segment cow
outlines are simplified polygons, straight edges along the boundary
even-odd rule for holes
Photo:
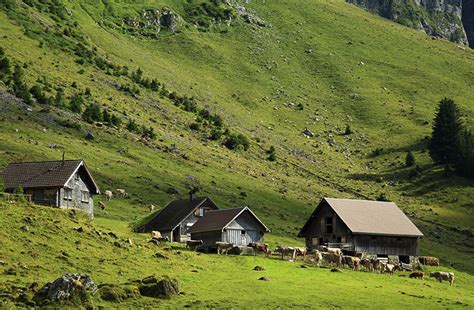
[[[150,212],[150,213],[154,211],[155,210],[155,206],[152,204],[151,203],[148,207],[148,208]]]
[[[202,240],[187,240],[186,243],[186,248],[188,248],[192,250],[195,250],[204,243],[203,242]]]
[[[227,255],[228,251],[232,249],[235,246],[231,243],[225,242],[216,242],[217,249],[217,253],[218,255],[223,254]]]
[[[248,246],[253,248],[255,257],[257,254],[257,252],[264,252],[267,257],[271,255],[272,253],[271,249],[270,249],[268,244],[264,243],[256,242],[254,243],[249,243]]]
[[[360,264],[368,271],[373,271],[373,265],[371,260],[367,258],[360,260]]]
[[[112,191],[108,190],[106,190],[105,193],[106,200],[112,200],[113,196],[113,195]]]
[[[374,257],[371,261],[372,265],[372,271],[375,272],[382,272],[382,263],[379,259],[375,258]]]
[[[169,238],[167,237],[163,237],[159,231],[152,231],[151,234],[151,239],[148,241],[156,244],[158,245],[162,242],[169,242]]]
[[[291,260],[295,260],[296,250],[294,247],[278,246],[277,247],[274,252],[281,253],[281,259],[283,260],[285,255],[291,255]]]
[[[384,263],[386,264],[382,264],[382,272],[384,272],[388,273],[393,274],[394,271],[396,266],[394,264],[388,263]]]
[[[354,270],[358,270],[360,265],[360,259],[357,257],[348,256],[344,255],[343,257],[342,255],[342,263],[349,266],[350,267]]]
[[[435,257],[427,256],[423,256],[419,257],[419,262],[424,265],[431,266],[439,266],[440,264],[439,259]]]
[[[334,264],[338,267],[341,266],[342,262],[342,256],[334,253],[328,252],[322,252],[322,256],[325,263],[330,264]]]
[[[401,263],[400,266],[402,271],[413,271],[413,266],[410,264]]]
[[[128,196],[127,192],[123,189],[117,189],[116,192],[117,190],[117,195],[120,197],[124,198]]]
[[[332,248],[325,246],[321,246],[320,249],[321,250],[324,252],[327,252],[339,255],[340,255],[341,257],[342,253],[341,249],[337,248]]]
[[[422,280],[423,280],[424,276],[424,273],[422,272],[413,272],[408,276],[411,278],[418,278]]]
[[[99,200],[98,205],[101,210],[105,210],[106,208],[106,206],[104,202],[100,201]]]
[[[307,253],[307,249],[303,247],[295,247],[295,260],[297,256],[303,256],[303,259],[304,261]]]
[[[314,259],[317,266],[319,267],[321,263],[323,258],[321,252],[317,250],[314,250]]]
[[[454,273],[450,272],[449,272],[435,271],[437,272],[432,272],[430,273],[430,277],[434,277],[435,278],[440,282],[441,282],[444,280],[449,281],[450,285],[452,286],[454,282]]]

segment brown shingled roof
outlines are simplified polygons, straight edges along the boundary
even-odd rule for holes
[[[95,194],[100,192],[90,173],[82,160],[62,160],[60,161],[49,161],[33,162],[11,163],[6,166],[2,174],[4,181],[4,186],[5,190],[14,190],[20,187],[25,188],[53,188],[64,187],[73,174],[82,167],[86,172],[94,189]]]
[[[188,233],[193,233],[211,231],[216,231],[224,229],[225,227],[242,213],[248,211],[262,226],[268,232],[269,230],[258,218],[248,207],[240,207],[238,208],[224,209],[212,211],[207,212],[204,216],[195,223],[188,231]]]
[[[326,201],[329,205],[336,213],[340,218],[354,234],[384,235],[401,236],[414,236],[419,237],[424,235],[421,232],[410,220],[396,204],[392,202],[368,201],[364,200],[344,199],[324,198],[320,204]],[[311,217],[298,236],[303,236],[308,224],[312,219]]]

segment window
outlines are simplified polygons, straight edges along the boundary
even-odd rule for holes
[[[205,209],[201,208],[199,210],[199,216],[202,216],[200,217],[204,216],[205,213]]]
[[[64,188],[64,199],[67,200],[72,200],[72,189],[68,188]]]
[[[82,191],[81,194],[81,201],[85,203],[88,203],[89,201],[90,195],[88,191]]]
[[[402,238],[398,237],[397,240],[398,242],[402,242]]]
[[[80,178],[79,173],[76,173],[74,177],[76,181],[79,181]]]
[[[330,217],[325,217],[326,231],[327,234],[332,234],[333,232],[333,218],[332,216]]]
[[[376,241],[376,237],[374,236],[372,236],[371,239],[372,241]]]
[[[241,230],[241,235],[245,235],[246,231],[245,233],[245,230]]]

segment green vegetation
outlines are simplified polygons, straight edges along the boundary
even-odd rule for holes
[[[23,287],[34,281],[44,283],[66,272],[88,271],[99,284],[119,285],[130,278],[139,278],[154,273],[165,273],[179,279],[186,294],[161,305],[207,307],[241,306],[294,307],[312,306],[333,307],[393,306],[454,307],[459,299],[472,306],[474,187],[471,179],[444,173],[443,167],[434,165],[427,150],[437,101],[444,97],[454,98],[462,113],[466,132],[472,130],[474,53],[450,43],[436,40],[363,11],[342,1],[251,2],[246,8],[273,27],[261,27],[234,19],[230,26],[206,13],[199,17],[227,31],[194,26],[187,16],[187,2],[172,0],[127,3],[116,1],[44,1],[18,6],[14,0],[0,6],[0,80],[0,166],[13,161],[60,159],[64,151],[67,158],[84,158],[102,190],[124,188],[131,196],[106,202],[106,211],[98,210],[91,227],[119,233],[121,240],[131,236],[135,246],[117,249],[110,240],[87,233],[79,238],[71,228],[88,225],[59,210],[7,205],[1,215],[0,259],[9,263],[0,272],[14,266],[19,275],[0,274],[0,289],[10,292],[18,281]],[[326,269],[300,268],[298,264],[248,257],[220,257],[194,254],[180,249],[153,249],[144,236],[131,233],[130,224],[149,216],[148,205],[163,206],[171,199],[188,195],[183,176],[190,174],[197,176],[203,188],[198,195],[209,195],[221,207],[249,205],[273,232],[267,238],[273,248],[277,243],[303,245],[295,236],[322,196],[396,201],[425,235],[421,242],[421,253],[440,257],[445,269],[453,263],[460,284],[450,288],[430,280],[423,282],[397,277],[347,272],[331,275]],[[161,10],[166,6],[183,18],[179,32],[155,31],[153,37],[123,28],[121,21],[127,16],[139,16],[144,9]],[[46,219],[29,233],[20,230],[24,218],[36,215]],[[155,299],[135,299],[124,300],[124,307],[156,306]],[[251,269],[258,264],[267,268],[271,282],[260,281]],[[417,159],[413,167],[404,167],[408,151]],[[277,161],[269,161],[268,146],[277,148]],[[13,71],[17,76],[18,99],[13,96]],[[467,147],[463,165],[473,167]],[[229,280],[229,274],[239,274],[226,286],[214,286]],[[169,258],[161,261],[152,255],[159,252]],[[301,133],[305,127],[314,134],[310,138]],[[95,137],[93,142],[83,139],[89,132]],[[94,304],[112,305],[106,301],[93,300]],[[60,249],[70,253],[66,260]],[[25,272],[20,265],[33,266]],[[234,299],[236,290],[243,298]],[[466,133],[463,143],[472,138]],[[295,108],[287,102],[299,102]]]

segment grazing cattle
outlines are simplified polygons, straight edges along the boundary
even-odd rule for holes
[[[272,253],[271,249],[270,249],[268,244],[256,242],[257,243],[249,243],[248,246],[253,248],[255,256],[256,256],[257,252],[264,252],[267,257],[271,255]]]
[[[437,272],[432,272],[430,273],[430,277],[433,277],[440,281],[441,283],[443,280],[448,281],[449,281],[450,285],[453,285],[454,281],[454,273],[450,272],[449,272],[435,271]]]
[[[354,270],[358,270],[360,265],[360,259],[357,257],[348,256],[344,255],[343,257],[342,255],[342,263],[348,266]]]
[[[303,256],[303,261],[305,258],[307,253],[307,249],[302,247],[295,247],[295,260],[297,256]]]
[[[317,266],[319,267],[323,259],[321,252],[317,250],[315,250],[314,253],[314,259]]]
[[[227,255],[228,251],[232,249],[235,246],[231,243],[225,242],[216,242],[217,250],[217,254],[223,254]]]
[[[192,250],[195,250],[204,243],[203,242],[202,240],[187,240],[186,243],[186,248],[188,248]]]
[[[411,278],[417,278],[423,280],[424,276],[424,273],[422,272],[413,272],[408,276]]]
[[[341,266],[342,262],[342,256],[334,253],[326,252],[322,252],[322,256],[325,263],[330,264],[334,264],[338,267]]]
[[[375,272],[382,272],[382,263],[379,259],[375,258],[374,258],[371,260],[372,264],[372,271]]]
[[[127,192],[123,189],[118,189],[116,190],[118,195],[118,196],[123,198],[128,196]]]
[[[151,239],[148,241],[156,244],[158,245],[162,242],[169,242],[169,238],[167,237],[163,237],[159,231],[152,231],[151,234]]]
[[[384,272],[388,273],[393,274],[394,271],[396,266],[394,264],[388,263],[386,263],[382,265],[382,272]]]
[[[274,252],[281,253],[281,258],[283,261],[284,257],[284,256],[289,255],[291,256],[291,259],[289,260],[294,260],[295,258],[296,253],[296,249],[293,247],[277,246],[277,247]]]
[[[162,237],[162,236],[160,232],[161,231],[151,231],[151,238],[153,238],[157,239]]]
[[[99,203],[98,201],[98,205],[101,210],[105,210],[106,208],[106,206],[104,202],[100,201]]]
[[[413,266],[410,264],[401,263],[400,266],[402,271],[413,271]]]
[[[320,249],[321,250],[324,252],[327,252],[339,255],[340,257],[342,254],[342,253],[341,249],[337,248],[332,248],[325,246],[321,246]]]
[[[155,210],[155,206],[152,204],[151,203],[148,207],[148,208],[150,212],[150,213],[154,211]]]
[[[366,258],[360,261],[360,264],[368,271],[373,271],[373,265],[371,260]]]
[[[113,198],[113,194],[112,191],[108,190],[106,190],[105,193],[106,200],[111,200]]]
[[[433,266],[439,266],[440,264],[439,259],[435,257],[427,256],[421,256],[420,258],[419,256],[419,261],[422,265]]]

